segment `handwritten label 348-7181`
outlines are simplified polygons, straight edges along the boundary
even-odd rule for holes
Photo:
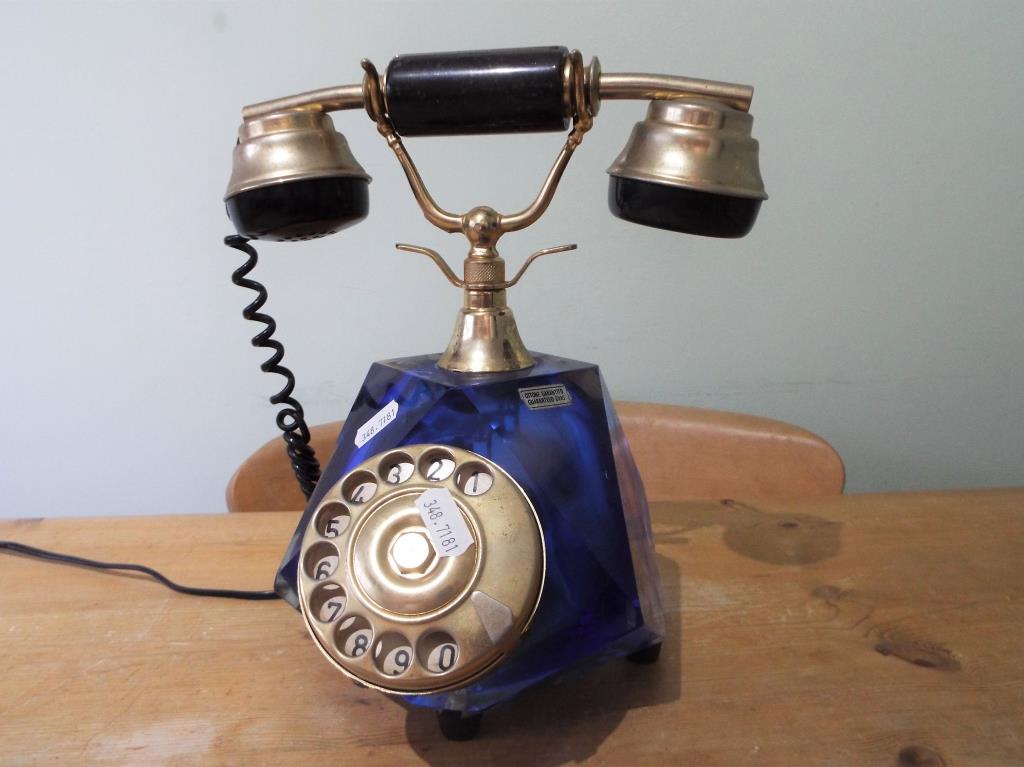
[[[361,426],[357,432],[353,442],[357,447],[361,447],[395,419],[398,413],[399,407],[397,401],[392,400]]]
[[[423,492],[415,502],[436,554],[441,557],[459,556],[473,545],[474,539],[463,516],[449,490],[445,488],[435,488]]]

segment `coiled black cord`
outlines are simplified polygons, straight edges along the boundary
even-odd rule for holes
[[[284,346],[272,337],[276,329],[276,321],[267,314],[259,312],[267,300],[268,294],[266,289],[261,283],[246,277],[257,265],[258,255],[246,237],[235,235],[225,237],[224,244],[248,255],[246,262],[232,273],[232,282],[238,286],[250,289],[257,293],[257,298],[242,310],[243,318],[263,324],[267,326],[253,337],[251,343],[255,347],[273,350],[273,355],[260,365],[262,371],[280,375],[285,378],[286,384],[280,391],[269,398],[272,405],[286,405],[276,414],[276,423],[282,434],[294,474],[306,499],[310,497],[320,477],[320,465],[310,444],[310,435],[300,403],[291,396],[295,385],[295,377],[289,369],[280,364],[284,355]]]

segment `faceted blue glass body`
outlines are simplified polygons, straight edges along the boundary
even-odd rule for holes
[[[444,693],[402,697],[416,705],[474,713],[481,711],[562,670],[587,659],[622,656],[660,641],[663,625],[649,518],[642,485],[596,365],[535,353],[536,364],[528,370],[497,374],[454,373],[437,367],[438,354],[373,363],[345,424],[335,451],[293,537],[277,575],[276,589],[297,607],[296,570],[302,535],[323,494],[352,468],[377,453],[407,444],[442,443],[477,452],[498,464],[516,480],[533,502],[542,526],[547,564],[545,583],[534,620],[519,646],[490,673],[461,689]],[[520,395],[521,388],[563,385],[572,400],[567,404],[532,410]],[[398,406],[397,417],[359,448],[355,443],[357,430],[393,400]]]

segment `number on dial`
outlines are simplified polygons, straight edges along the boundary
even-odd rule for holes
[[[346,642],[343,652],[353,657],[359,657],[367,651],[372,634],[367,628],[353,633]]]
[[[354,503],[361,503],[369,499],[373,495],[376,490],[376,484],[372,482],[362,482],[355,486],[351,491],[348,500]]]
[[[454,667],[459,657],[459,647],[453,637],[445,631],[434,631],[422,637],[418,642],[417,659],[429,672],[437,674],[446,673]]]
[[[318,532],[328,539],[336,538],[346,531],[351,519],[348,509],[340,502],[333,500],[324,503],[318,511],[315,524]]]
[[[383,468],[382,473],[386,481],[391,484],[399,484],[408,480],[414,474],[414,464],[408,460],[400,459],[385,464]]]
[[[317,586],[310,597],[309,606],[310,611],[321,623],[331,623],[338,619],[344,612],[347,602],[346,592],[340,584],[332,582],[325,582]]]
[[[368,620],[361,616],[355,615],[346,619],[339,625],[336,637],[336,645],[342,654],[353,659],[361,657],[369,650],[373,635],[373,630]]]
[[[451,458],[443,457],[435,457],[427,463],[425,470],[425,478],[432,481],[442,481],[446,479],[453,473],[455,466],[455,462]]]
[[[383,662],[380,664],[382,673],[392,676],[397,676],[402,674],[409,669],[412,659],[412,648],[409,646],[399,646],[392,650],[385,656]]]
[[[373,651],[373,662],[379,672],[386,676],[399,676],[408,671],[413,661],[413,649],[408,640],[400,633],[390,632],[383,635],[376,641]]]
[[[431,651],[427,658],[426,664],[427,670],[436,673],[442,673],[446,672],[453,667],[458,656],[458,649],[456,644],[452,642],[446,642],[438,645]]]
[[[334,516],[326,520],[324,533],[327,538],[336,538],[344,531],[350,518],[347,514]]]
[[[324,622],[333,622],[344,610],[346,602],[345,597],[335,597],[325,602],[320,609],[320,620]]]
[[[313,576],[315,580],[320,581],[325,580],[335,572],[339,563],[339,557],[335,555],[329,555],[319,560],[316,564]]]
[[[493,477],[488,473],[483,471],[479,471],[471,474],[466,483],[464,490],[467,495],[474,496],[478,496],[487,492],[493,484]]]

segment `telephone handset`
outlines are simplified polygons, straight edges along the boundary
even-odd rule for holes
[[[399,244],[399,249],[428,256],[464,295],[452,337],[444,353],[373,363],[322,475],[308,445],[308,433],[268,317],[258,314],[265,292],[244,315],[269,325],[253,342],[275,351],[263,369],[285,374],[289,385],[271,401],[286,407],[277,415],[294,468],[309,501],[279,569],[275,588],[300,611],[317,646],[337,668],[356,682],[437,710],[443,733],[452,739],[472,738],[484,710],[580,661],[624,656],[639,662],[656,661],[664,630],[648,510],[641,481],[597,366],[526,350],[506,296],[536,257],[575,248],[567,245],[537,251],[510,280],[496,246],[502,235],[530,226],[545,212],[570,157],[591,128],[603,100],[646,99],[649,110],[610,169],[609,208],[626,221],[705,236],[742,237],[752,226],[764,198],[746,86],[662,75],[603,73],[596,58],[586,67],[578,51],[551,47],[398,56],[382,75],[365,59],[363,82],[286,97],[245,107],[225,204],[239,234],[227,243],[250,254],[235,282],[263,290],[245,276],[256,263],[250,239],[294,241],[329,235],[367,216],[369,179],[327,113],[363,107],[393,151],[427,220],[445,232],[462,233],[470,243],[461,278],[430,248]],[[484,205],[456,215],[434,202],[401,137],[555,130],[570,131],[535,200],[521,211],[506,215]]]

